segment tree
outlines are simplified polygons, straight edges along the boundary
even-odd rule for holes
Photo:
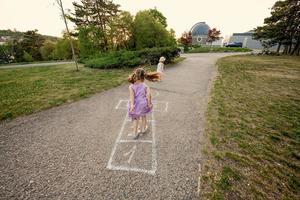
[[[155,8],[153,9],[149,9],[149,14],[152,15],[155,20],[160,23],[166,28],[167,27],[167,23],[166,18],[162,13]]]
[[[23,59],[23,48],[20,41],[17,39],[13,39],[12,44],[13,53],[14,61],[19,62],[25,61]]]
[[[14,56],[13,47],[11,43],[6,44],[0,45],[0,64],[3,64],[12,62],[14,60]]]
[[[55,46],[55,48],[53,54],[53,58],[57,60],[63,60],[72,59],[72,51],[71,47],[69,43],[69,39],[67,39],[65,33],[64,36],[62,39],[58,40]],[[78,54],[78,41],[74,40],[73,39],[73,44],[75,53]]]
[[[179,39],[179,43],[180,43],[185,47],[191,46],[192,44],[192,33],[190,31],[188,32],[185,31],[181,36]]]
[[[31,56],[28,52],[24,51],[23,52],[23,60],[26,62],[33,62],[34,60],[32,56],[32,54]]]
[[[207,41],[208,42],[212,45],[213,42],[219,40],[220,38],[220,34],[221,34],[220,30],[218,30],[215,28],[211,29],[209,29]]]
[[[132,42],[133,38],[133,17],[130,13],[126,11],[122,11],[121,13],[116,16],[115,15],[109,23],[108,37],[109,37],[111,49],[129,49],[133,46]]]
[[[79,71],[78,65],[76,57],[74,48],[71,36],[70,37],[70,32],[67,24],[66,17],[64,11],[63,5],[61,0],[56,0],[58,6],[60,7],[62,16],[66,27],[67,34],[70,44],[72,52],[72,57],[74,61],[76,66],[76,70]]]
[[[166,42],[170,45],[168,46],[175,46],[177,44],[176,39],[176,37],[175,30],[171,28],[169,32],[167,33],[169,34],[168,39],[170,41]]]
[[[54,52],[56,43],[49,40],[46,40],[43,45],[40,49],[40,53],[41,53],[43,61],[44,60],[52,60],[54,57]]]
[[[284,1],[277,1],[272,8],[271,13],[271,17],[265,18],[264,22],[265,26],[256,27],[254,35],[255,39],[259,39],[262,43],[267,44],[270,46],[278,44],[277,52],[279,52],[282,45],[284,47],[283,52],[285,54],[295,55],[299,55],[300,51],[300,1],[296,0],[286,0]]]
[[[82,58],[86,58],[99,52],[100,52],[101,48],[99,39],[101,34],[100,30],[93,26],[89,26],[87,27],[80,27],[79,30],[78,37],[79,43],[80,57]]]
[[[75,13],[70,13],[72,14],[67,17],[77,25],[78,29],[83,28],[86,30],[96,30],[96,32],[90,32],[89,36],[90,35],[98,36],[95,46],[100,46],[102,51],[108,51],[108,32],[110,28],[109,24],[113,17],[117,16],[119,12],[119,5],[114,3],[110,0],[81,0],[81,4],[74,2],[73,3],[75,9]]]
[[[171,46],[176,44],[176,41],[174,37],[174,34],[170,32],[166,29],[162,23],[158,22],[156,18],[153,15],[151,10],[145,10],[137,13],[135,17],[134,24],[134,42],[136,49],[148,48],[157,47]]]
[[[33,60],[40,61],[38,60],[42,60],[42,56],[40,52],[40,49],[43,45],[45,39],[39,33],[38,35],[38,30],[30,30],[26,32],[25,32],[23,36],[23,39],[19,42],[18,42],[22,50],[22,52],[26,52],[30,55],[32,56]],[[24,59],[23,55],[22,56]],[[17,43],[16,45],[18,45]]]

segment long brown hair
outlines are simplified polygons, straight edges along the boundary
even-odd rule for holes
[[[139,80],[142,81],[145,79],[152,82],[156,82],[161,80],[161,76],[160,73],[156,72],[151,72],[147,73],[145,69],[141,67],[137,68],[136,68],[133,72],[128,78],[128,82],[132,83],[132,84]]]

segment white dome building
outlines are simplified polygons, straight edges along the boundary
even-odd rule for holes
[[[198,22],[192,27],[190,31],[191,31],[192,37],[192,45],[205,45],[207,40],[208,35],[210,27],[204,22]]]

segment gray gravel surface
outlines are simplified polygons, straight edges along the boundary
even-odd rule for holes
[[[31,115],[0,123],[0,199],[198,199],[197,193],[200,156],[200,143],[204,122],[203,117],[209,82],[216,70],[215,63],[218,58],[228,55],[229,54],[194,54],[182,55],[188,58],[180,63],[167,69],[165,79],[159,83],[149,83],[153,90],[154,95],[160,93],[154,100],[168,102],[167,112],[154,112],[155,121],[157,169],[154,175],[131,171],[118,171],[107,169],[107,165],[127,111],[115,108],[120,99],[128,99],[128,86],[124,85],[74,103],[64,105]],[[153,146],[146,143],[137,143],[136,151],[128,167],[151,168]],[[123,155],[132,148],[132,143],[126,143],[118,146],[113,159],[115,165],[126,163],[128,159]],[[151,129],[142,137],[152,139]],[[130,121],[125,125],[124,132],[130,129]],[[126,133],[122,137],[129,138]],[[165,108],[162,103],[161,110]]]

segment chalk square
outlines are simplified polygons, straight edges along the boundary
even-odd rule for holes
[[[127,143],[119,143],[115,152],[112,163],[112,167],[118,168],[119,167],[128,169],[129,172],[131,168],[134,169],[148,170],[152,170],[152,144],[148,143],[133,143],[129,142]]]
[[[168,102],[162,101],[153,101],[153,110],[156,111],[163,112],[167,112],[168,110]]]
[[[129,100],[119,100],[118,104],[116,105],[115,109],[128,109],[128,104]]]

